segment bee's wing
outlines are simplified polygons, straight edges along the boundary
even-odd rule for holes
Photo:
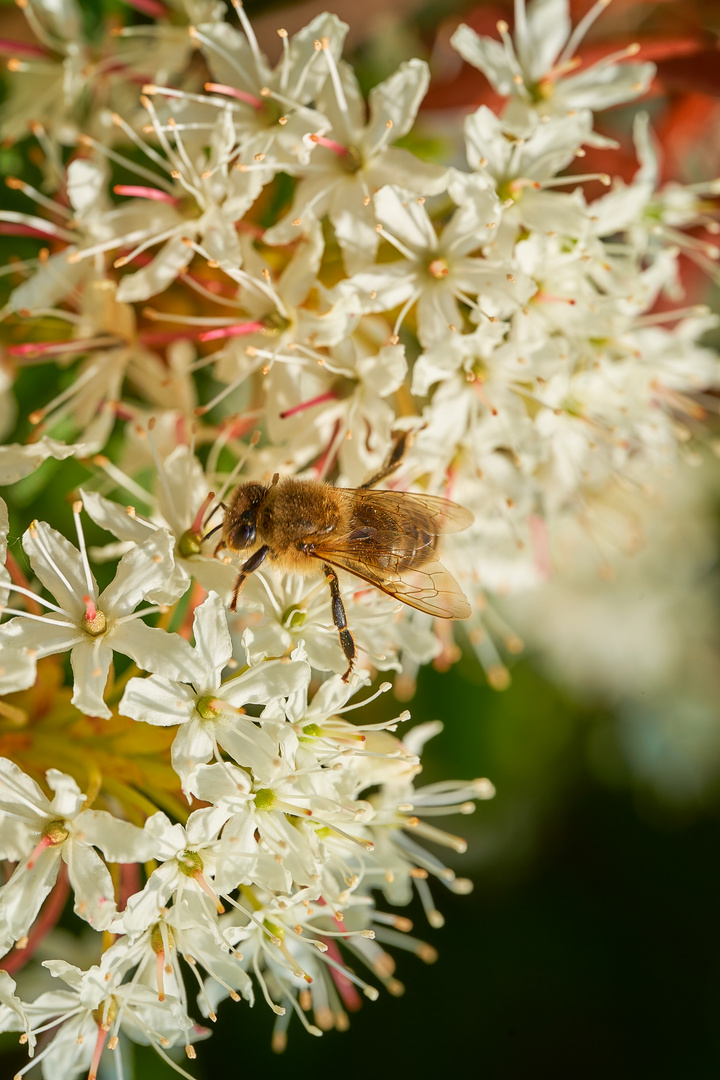
[[[458,583],[437,558],[434,551],[438,534],[447,531],[458,531],[467,527],[473,520],[473,515],[462,507],[438,497],[386,491],[340,489],[336,494],[345,502],[350,526],[345,534],[331,534],[315,547],[313,557],[350,572],[410,606],[437,617],[465,619],[471,614],[471,608]]]
[[[349,502],[354,516],[362,514],[362,507],[376,508],[381,514],[384,509],[394,515],[397,529],[403,533],[418,526],[435,536],[444,533],[463,531],[474,522],[474,515],[463,506],[438,496],[409,492],[367,489],[339,489],[337,493]]]

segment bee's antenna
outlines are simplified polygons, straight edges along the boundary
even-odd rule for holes
[[[225,505],[221,500],[233,484],[237,476],[241,471],[246,463],[251,450],[259,442],[261,435],[261,431],[257,430],[252,433],[245,453],[240,458],[233,469],[220,488],[219,496],[219,500],[206,515],[205,522],[209,521],[218,508],[227,509]]]
[[[223,527],[224,522],[221,523],[212,528],[211,530],[200,537],[200,543],[203,543]]]

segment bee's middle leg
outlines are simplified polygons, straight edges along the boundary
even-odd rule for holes
[[[232,599],[230,605],[230,610],[234,612],[236,609],[239,593],[247,577],[259,568],[269,551],[268,545],[263,545],[241,566],[234,585]]]
[[[348,663],[348,667],[342,678],[344,682],[347,682],[352,671],[357,655],[357,651],[354,639],[348,628],[345,609],[339,588],[339,584],[337,576],[333,569],[327,564],[323,564],[323,571],[328,579],[331,595],[331,609],[334,623],[339,633],[340,644]]]

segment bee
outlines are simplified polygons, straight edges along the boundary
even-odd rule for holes
[[[317,479],[302,480],[275,474],[270,484],[247,482],[236,486],[225,509],[220,547],[236,553],[253,551],[239,569],[229,609],[235,611],[243,582],[267,560],[287,572],[326,575],[330,591],[332,616],[348,666],[342,680],[348,680],[357,656],[355,641],[348,626],[336,569],[347,571],[411,607],[440,618],[466,619],[471,613],[470,604],[456,581],[438,559],[436,551],[441,533],[464,531],[475,519],[467,509],[441,497],[373,488],[397,468],[404,454],[408,432],[398,437],[380,471],[357,489],[338,488]]]

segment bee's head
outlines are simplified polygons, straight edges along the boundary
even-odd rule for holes
[[[241,551],[254,545],[257,539],[258,515],[269,489],[264,485],[250,482],[239,485],[226,512],[223,524],[223,541],[228,550]]]

